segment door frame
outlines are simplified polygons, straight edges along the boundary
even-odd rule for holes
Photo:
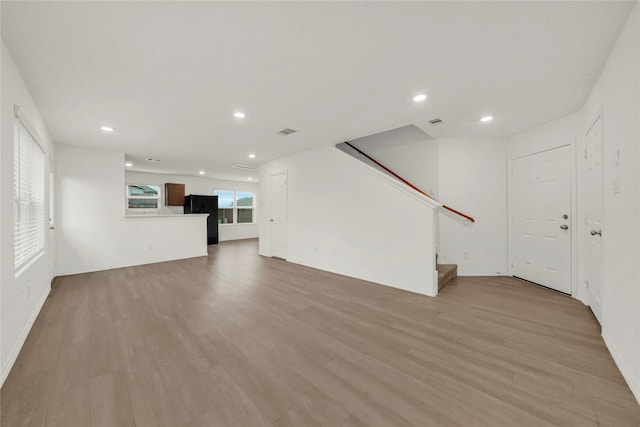
[[[289,177],[288,170],[284,169],[285,170],[277,170],[269,172],[268,178],[269,182],[268,186],[269,190],[268,194],[269,200],[269,214],[268,212],[269,219],[267,223],[269,227],[269,256],[286,260],[288,259],[288,233],[289,217],[288,212],[289,198],[288,185],[289,181]],[[274,255],[273,248],[274,239],[273,234],[272,218],[273,218],[272,211],[273,213],[272,181],[272,177],[276,175],[285,175],[286,185],[286,190],[285,188],[286,196],[286,217],[287,249],[284,259],[277,255]]]
[[[50,277],[52,281],[56,277],[57,261],[57,237],[56,226],[58,222],[57,199],[57,173],[55,160],[48,156],[47,177],[48,186],[45,191],[46,191],[47,210],[48,215],[47,222],[47,232],[46,241],[49,263]]]
[[[584,155],[582,158],[582,174],[584,193],[581,203],[585,211],[582,215],[581,230],[584,244],[582,246],[586,255],[588,250],[586,246],[590,244],[589,237],[584,234],[589,231],[585,224],[586,206],[586,197],[587,191],[586,187],[587,179],[587,168],[586,155],[587,151],[586,140],[586,136],[599,119],[600,120],[601,136],[602,140],[601,151],[602,174],[601,175],[602,184],[601,191],[601,229],[605,229],[605,178],[604,180],[605,166],[604,133],[605,129],[604,110],[602,104],[590,115],[586,125],[582,131],[582,136]],[[583,268],[580,272],[580,285],[581,296],[580,300],[592,310],[592,297],[586,286],[586,282],[588,274],[587,269]],[[602,301],[604,298],[604,290],[605,264],[604,260],[605,246],[605,241],[603,238],[601,244],[602,250],[600,262],[601,274],[600,272],[601,283],[599,283],[601,296],[600,307],[600,315],[602,318]],[[582,263],[583,267],[588,260],[583,256],[580,257],[586,262]],[[602,321],[594,313],[594,317],[600,322]]]
[[[569,175],[570,181],[570,219],[571,243],[570,248],[571,252],[570,256],[571,280],[571,297],[577,298],[580,294],[578,289],[577,270],[577,239],[578,235],[577,231],[578,227],[577,214],[577,163],[576,148],[577,137],[571,137],[558,141],[540,145],[529,150],[516,153],[510,153],[507,160],[508,163],[507,168],[507,236],[507,269],[509,276],[513,276],[513,246],[512,242],[513,236],[512,216],[513,210],[513,200],[512,193],[515,187],[514,183],[513,166],[514,160],[541,153],[562,147],[569,146],[570,150],[570,171]]]

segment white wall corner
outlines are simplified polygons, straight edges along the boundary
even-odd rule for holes
[[[438,286],[438,271],[434,270],[431,287],[431,289],[426,295],[430,296],[435,297],[437,296],[439,291]]]

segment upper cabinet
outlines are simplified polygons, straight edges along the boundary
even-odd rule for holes
[[[165,183],[165,206],[184,206],[185,194],[185,184],[171,183]]]

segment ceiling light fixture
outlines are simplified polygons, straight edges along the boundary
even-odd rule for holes
[[[234,115],[236,118],[244,118],[247,116],[244,113],[240,112],[235,112]]]
[[[205,173],[205,172],[201,170],[200,172],[199,170],[199,174],[201,175],[204,175]]]
[[[248,177],[248,180],[251,181],[252,181],[252,177]]]
[[[488,122],[493,120],[493,117],[491,116],[485,116],[480,119],[481,122]]]
[[[248,157],[250,158],[254,158],[257,156],[254,154],[249,154]]]
[[[419,94],[415,96],[414,95],[413,100],[415,102],[421,102],[427,99],[427,96],[424,94]]]
[[[107,126],[101,126],[100,129],[106,132],[113,132],[114,130],[114,128]]]
[[[133,165],[132,163],[128,162],[124,164],[126,165],[124,166],[128,167],[132,167]]]

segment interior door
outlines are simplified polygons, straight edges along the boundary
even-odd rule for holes
[[[56,224],[56,205],[55,164],[52,159],[49,159],[49,195],[48,218],[49,232],[47,246],[48,244],[49,266],[51,280],[55,277],[55,272],[57,259],[56,236],[56,232],[55,228]]]
[[[586,155],[586,200],[585,229],[587,233],[587,242],[585,280],[587,295],[587,301],[597,319],[601,322],[602,278],[602,260],[603,256],[602,239],[603,186],[603,136],[601,118],[599,115],[585,135]]]
[[[287,255],[287,190],[288,186],[287,179],[287,171],[272,174],[270,178],[271,200],[271,214],[270,218],[271,240],[271,256],[286,259]]]
[[[564,293],[571,294],[571,177],[571,147],[567,145],[515,159],[513,163],[513,173],[511,191],[511,259],[512,275]]]

